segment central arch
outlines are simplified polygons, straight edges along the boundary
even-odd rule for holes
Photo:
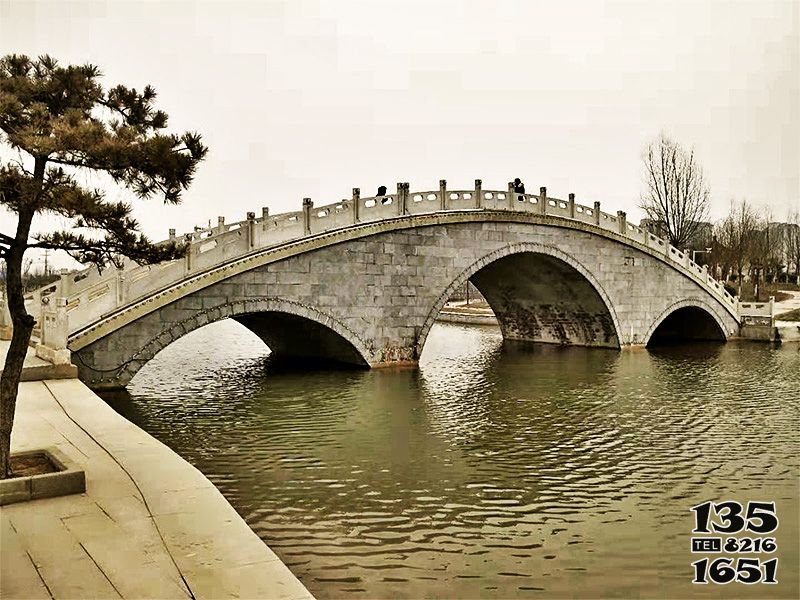
[[[554,343],[620,348],[620,330],[619,321],[607,293],[594,275],[583,265],[557,247],[535,243],[509,244],[484,256],[464,269],[439,296],[429,312],[418,337],[417,356],[421,353],[430,330],[439,312],[453,293],[469,279],[476,285],[497,315],[504,338]],[[569,302],[557,295],[564,292],[568,295],[581,295],[582,299]],[[534,307],[530,302],[539,302]]]

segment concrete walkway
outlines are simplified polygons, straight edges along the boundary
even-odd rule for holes
[[[208,479],[164,445],[118,415],[76,378],[21,383],[11,449],[17,451],[55,446],[86,470],[86,493],[9,505],[0,508],[0,598],[313,598],[305,588],[269,548],[252,531]]]

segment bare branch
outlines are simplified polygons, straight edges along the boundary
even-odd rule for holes
[[[697,164],[692,150],[688,152],[662,134],[657,141],[650,144],[643,157],[646,176],[646,193],[642,196],[640,206],[654,226],[654,233],[667,236],[671,244],[677,247],[685,247],[699,232],[707,215],[709,194],[703,180],[702,171]]]

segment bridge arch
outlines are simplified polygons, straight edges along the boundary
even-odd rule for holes
[[[688,298],[671,304],[653,321],[644,338],[643,342],[646,347],[657,340],[660,332],[664,335],[663,339],[682,340],[693,340],[726,341],[729,335],[723,320],[714,308],[709,304],[698,298]]]
[[[308,337],[302,337],[303,347],[317,350],[316,354],[295,355],[291,358],[328,360],[368,368],[369,347],[362,338],[339,320],[309,305],[277,297],[252,297],[219,304],[195,311],[184,319],[173,323],[149,340],[126,361],[116,367],[99,371],[81,360],[80,354],[75,354],[85,368],[102,374],[102,380],[96,382],[95,387],[103,387],[103,379],[112,387],[126,385],[145,364],[168,345],[187,334],[203,326],[229,318],[236,320],[255,333],[276,353],[286,350],[293,351],[295,347],[285,348],[279,332],[269,331],[269,326],[284,320],[284,324],[297,339],[297,327],[305,327],[305,333],[316,337],[317,344],[309,344]],[[260,320],[266,318],[266,322]]]
[[[417,349],[417,356],[421,355],[427,337],[439,313],[453,293],[479,272],[485,272],[504,259],[515,256],[537,260],[533,257],[546,257],[551,265],[558,265],[562,273],[577,276],[585,292],[595,296],[591,299],[597,308],[606,313],[608,321],[604,326],[605,338],[603,342],[585,344],[620,348],[621,328],[612,302],[602,285],[592,272],[573,257],[554,246],[532,242],[523,242],[510,244],[485,255],[460,272],[439,296],[429,312],[418,336]],[[504,337],[508,335],[510,327],[503,313],[498,311],[492,297],[497,295],[477,282],[473,282],[487,299],[497,315]],[[568,343],[562,338],[560,343]]]

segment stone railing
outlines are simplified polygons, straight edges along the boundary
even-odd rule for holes
[[[303,199],[301,211],[270,215],[266,206],[258,218],[252,211],[244,221],[228,224],[219,216],[216,227],[198,228],[179,237],[171,228],[168,240],[188,242],[186,258],[143,267],[127,260],[121,269],[109,268],[100,273],[94,266],[76,273],[62,274],[61,279],[26,296],[26,308],[41,324],[44,314],[56,297],[65,299],[71,332],[81,328],[125,305],[147,297],[186,278],[244,255],[306,237],[373,222],[405,216],[448,211],[476,211],[487,210],[510,211],[562,218],[585,223],[616,234],[646,247],[689,275],[738,315],[738,302],[702,267],[694,263],[688,254],[681,252],[662,239],[627,221],[625,211],[610,214],[601,211],[599,201],[590,206],[578,204],[573,193],[565,200],[547,196],[547,188],[541,187],[538,194],[516,194],[510,182],[506,190],[483,190],[482,180],[475,180],[474,189],[449,191],[445,180],[440,180],[438,189],[410,193],[408,183],[398,183],[396,193],[383,196],[361,197],[359,188],[354,188],[351,198],[316,207],[309,198]]]
[[[774,326],[774,298],[772,295],[767,302],[743,302],[739,303],[739,313],[742,325],[749,325]]]
[[[29,344],[34,347],[36,356],[43,358],[54,364],[68,364],[70,360],[70,353],[67,348],[68,338],[68,325],[67,302],[65,298],[53,298],[45,296],[47,302],[40,307],[35,326]],[[4,290],[0,297],[0,340],[10,340],[13,332],[13,327]]]

